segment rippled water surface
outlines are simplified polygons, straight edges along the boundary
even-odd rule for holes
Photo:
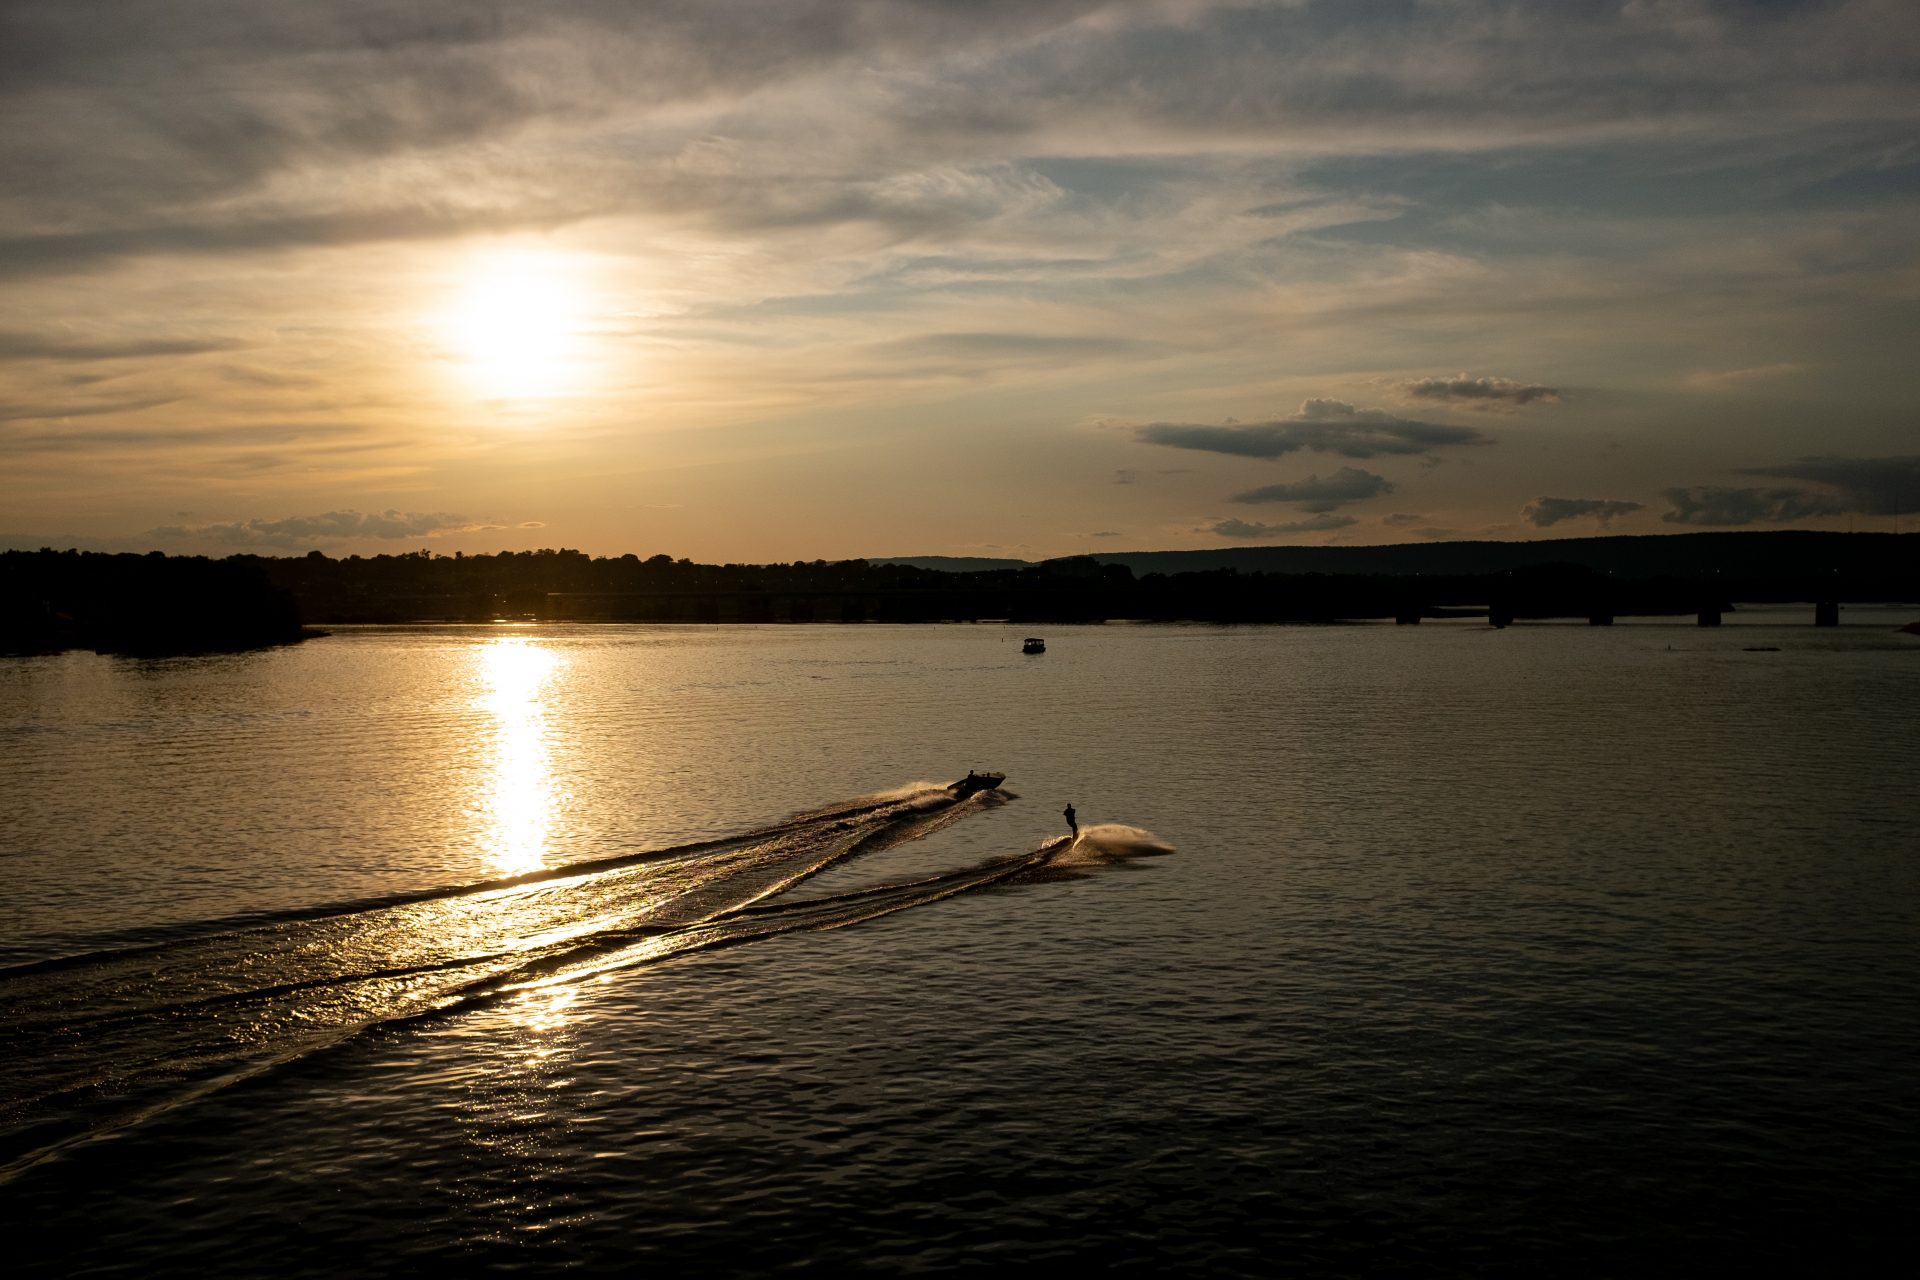
[[[1816,631],[1801,610],[1743,611],[1717,632],[1655,621],[1611,627],[1055,628],[1038,658],[1002,627],[355,628],[285,651],[206,659],[0,658],[0,1019],[0,1194],[13,1258],[44,1274],[401,1274],[440,1268],[936,1269],[1078,1263],[1174,1273],[1589,1272],[1850,1260],[1902,1242],[1920,1183],[1920,639],[1894,633],[1913,611],[1849,609],[1843,628]],[[1005,790],[957,801],[939,787],[972,767],[1006,772]],[[1070,845],[1059,810],[1071,800],[1086,834]]]

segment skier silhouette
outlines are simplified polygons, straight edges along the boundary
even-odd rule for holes
[[[1073,834],[1077,839],[1078,829],[1075,810],[1070,801],[1062,812]]]

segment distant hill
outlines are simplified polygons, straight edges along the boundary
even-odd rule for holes
[[[868,557],[869,563],[880,565],[896,565],[952,573],[967,573],[1026,568],[1037,562],[1010,558],[936,556]]]
[[[1920,535],[1860,534],[1808,531],[1747,531],[1630,535],[1519,541],[1465,541],[1363,546],[1302,547],[1294,546],[1234,547],[1208,550],[1095,553],[1091,558],[1103,564],[1124,565],[1137,576],[1150,573],[1173,574],[1233,569],[1243,573],[1357,575],[1483,575],[1549,563],[1575,565],[1626,580],[1664,577],[1799,578],[1837,571],[1882,572],[1909,568],[1920,553]],[[1028,567],[1026,561],[929,556],[875,561],[957,573]]]
[[[1177,573],[1232,568],[1244,572],[1303,574],[1469,575],[1495,573],[1546,563],[1572,564],[1625,579],[1710,576],[1749,578],[1800,577],[1841,570],[1890,569],[1920,552],[1920,537],[1807,531],[1740,531],[1655,535],[1633,535],[1504,542],[1469,541],[1349,547],[1250,547],[1203,551],[1141,552],[1097,555],[1101,562],[1123,564],[1136,573]]]

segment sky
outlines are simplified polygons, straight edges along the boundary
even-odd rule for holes
[[[502,4],[316,0],[5,0],[0,5],[0,546],[327,554],[560,548],[729,562],[935,554],[1029,558],[1129,550],[1791,528],[1892,530],[1920,526],[1920,7],[1907,0],[1482,3],[1477,0],[590,0]]]

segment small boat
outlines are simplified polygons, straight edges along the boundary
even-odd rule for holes
[[[1037,637],[1029,637],[1023,641],[1023,654],[1037,654],[1046,652],[1044,639]]]
[[[971,770],[965,778],[950,785],[947,789],[955,794],[957,798],[964,799],[979,792],[996,790],[1005,779],[1005,774],[995,773],[977,773]]]

